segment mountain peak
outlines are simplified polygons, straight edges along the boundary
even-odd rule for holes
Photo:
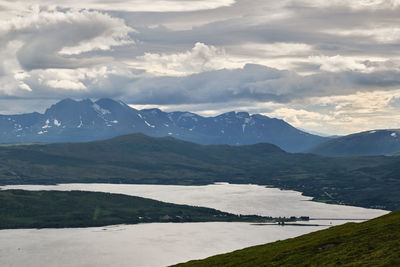
[[[117,101],[109,98],[102,98],[95,101],[96,104],[103,105],[113,105],[117,104],[122,106],[127,105],[121,101]]]
[[[61,112],[65,111],[66,113],[68,110],[81,109],[85,107],[90,107],[94,104],[93,103],[90,99],[85,99],[78,101],[68,98],[67,98],[60,101],[53,105],[45,111],[45,114],[47,114],[59,111]]]
[[[78,142],[99,140],[127,134],[140,133],[155,137],[170,136],[179,139],[205,145],[210,144],[246,145],[265,142],[274,144],[289,152],[304,151],[328,139],[302,132],[281,120],[272,119],[258,114],[252,115],[245,111],[237,112],[228,112],[215,117],[203,117],[194,113],[177,111],[168,113],[156,108],[150,109],[136,110],[122,102],[107,98],[98,99],[95,103],[90,98],[77,101],[67,98],[53,105],[43,114],[38,114],[37,116],[15,115],[12,120],[4,117],[4,123],[0,125],[0,142]]]
[[[236,115],[236,117],[241,118],[249,118],[250,116],[248,112],[237,112]]]
[[[154,115],[159,114],[164,112],[157,108],[150,108],[148,109],[142,109],[141,111],[145,113],[152,113]]]

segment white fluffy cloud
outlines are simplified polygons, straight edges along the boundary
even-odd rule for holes
[[[361,61],[351,57],[345,57],[338,55],[330,57],[328,56],[313,56],[309,57],[309,63],[315,64],[319,66],[320,70],[325,71],[331,72],[352,71],[359,71],[364,72],[373,70],[370,68]]]
[[[114,46],[133,44],[129,34],[135,31],[130,27],[126,26],[123,20],[99,12],[82,10],[65,12],[54,9],[42,9],[36,6],[22,10],[17,10],[19,15],[0,24],[0,31],[3,37],[0,41],[0,60],[0,92],[9,96],[24,96],[28,91],[30,95],[34,95],[40,84],[45,87],[72,90],[82,90],[87,88],[83,81],[91,74],[95,73],[99,67],[112,64],[111,58],[97,57],[76,58],[72,57],[83,53],[98,50],[109,50]],[[96,73],[104,76],[100,71]]]
[[[63,55],[73,55],[100,49],[101,50],[108,50],[112,46],[117,46],[133,43],[128,34],[134,30],[124,24],[123,20],[109,16],[109,15],[93,11],[73,11],[63,12],[55,10],[51,11],[45,10],[35,9],[30,16],[18,18],[9,22],[9,24],[5,31],[10,40],[16,39],[23,42],[23,46],[17,51],[17,56],[21,65],[25,69],[34,69],[38,68],[42,69],[54,67],[59,68],[70,68],[86,66],[97,62],[98,60],[91,58],[82,58],[78,59],[71,57],[63,57]]]
[[[218,69],[240,67],[242,64],[230,61],[224,49],[213,46],[209,46],[203,43],[197,42],[191,50],[180,53],[170,54],[162,53],[164,54],[147,53],[137,58],[138,62],[132,64],[138,68],[143,68],[148,72],[159,75],[179,75],[177,76],[185,75]]]

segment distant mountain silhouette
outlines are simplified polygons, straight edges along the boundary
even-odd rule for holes
[[[133,133],[143,133],[153,137],[172,136],[176,138],[201,144],[217,144],[244,145],[265,142],[274,144],[289,152],[298,152],[303,151],[329,140],[328,138],[310,134],[300,130],[281,120],[257,114],[251,116],[246,112],[228,112],[215,117],[204,117],[188,112],[164,112],[158,109],[151,109],[137,110],[120,101],[115,101],[111,99],[101,99],[95,102],[88,99],[77,101],[70,99],[64,99],[46,110],[44,114],[34,113],[18,115],[0,115],[0,143],[41,142],[81,142],[105,139],[121,135]]]

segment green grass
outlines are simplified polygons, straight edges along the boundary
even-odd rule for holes
[[[329,202],[366,207],[381,208],[392,210],[400,209],[400,157],[366,157],[330,158],[308,154],[289,154],[271,144],[259,144],[239,147],[223,145],[204,146],[171,138],[154,138],[139,134],[116,137],[109,140],[84,143],[64,143],[40,145],[27,145],[0,147],[0,185],[13,184],[99,183],[158,184],[199,185],[221,182],[267,185],[300,191],[317,199],[326,200],[328,194],[333,197]]]
[[[101,226],[117,224],[129,224],[159,222],[204,222],[209,221],[262,222],[270,220],[270,218],[258,216],[239,216],[209,208],[197,207],[167,203],[149,199],[125,195],[94,192],[74,191],[36,191],[14,190],[0,191],[0,229],[35,228],[56,228]]]
[[[176,266],[389,266],[400,266],[400,210],[387,215],[362,223],[350,223],[286,240],[248,248],[230,253],[211,257],[204,260],[192,261]]]

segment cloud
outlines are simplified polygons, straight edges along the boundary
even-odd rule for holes
[[[247,64],[243,68],[212,70],[181,77],[168,76],[150,77],[145,73],[141,73],[122,65],[101,66],[88,68],[35,70],[26,75],[20,74],[19,81],[28,85],[33,90],[27,94],[33,98],[48,97],[59,98],[67,96],[84,97],[119,97],[132,104],[176,105],[183,104],[227,103],[241,101],[288,103],[301,99],[330,96],[349,95],[359,92],[369,92],[379,90],[394,90],[400,87],[400,71],[375,71],[366,73],[353,71],[329,72],[324,72],[311,75],[301,76],[291,71],[280,70],[259,65]],[[22,96],[21,92],[14,96]]]
[[[24,81],[32,88],[33,92],[29,95],[25,94],[25,97],[34,98],[46,98],[59,99],[67,97],[78,98],[93,98],[110,97],[117,98],[121,96],[126,89],[126,85],[133,80],[139,74],[133,70],[128,69],[122,65],[115,64],[104,66],[101,65],[88,68],[66,69],[57,69],[35,70],[31,71],[29,76]]]
[[[209,1],[167,0],[158,1],[64,0],[37,0],[15,1],[8,0],[0,2],[0,97],[17,103],[55,101],[63,97],[82,98],[113,97],[133,104],[156,105],[166,108],[180,108],[208,114],[236,109],[273,114],[285,113],[287,119],[299,126],[303,124],[317,131],[322,131],[312,121],[327,129],[360,129],[368,124],[363,114],[379,116],[388,125],[395,125],[400,106],[394,97],[389,103],[391,114],[382,115],[383,107],[369,110],[358,104],[357,98],[367,100],[372,107],[373,97],[384,99],[377,93],[390,94],[399,89],[400,55],[398,30],[400,5],[398,0],[358,0],[354,1],[290,0],[277,1],[267,0],[231,0]],[[309,104],[311,100],[318,104],[322,98],[327,106]],[[369,126],[380,125],[378,121],[371,120]],[[345,103],[340,97],[352,99]],[[392,122],[381,116],[393,117]]]
[[[209,46],[203,43],[197,42],[191,50],[181,53],[171,54],[161,53],[163,54],[150,53],[146,53],[142,56],[138,57],[138,61],[134,65],[135,67],[144,69],[148,72],[160,75],[185,75],[207,71],[226,68],[232,68],[240,66],[242,65],[231,61],[230,61],[227,56],[224,49],[218,48],[214,46]]]
[[[326,124],[336,119],[333,116],[325,114],[307,110],[300,108],[299,109],[286,107],[280,107],[270,112],[264,112],[263,115],[265,115],[276,118],[280,118],[291,124],[296,127],[304,127],[310,129],[321,126],[321,124]]]
[[[325,32],[340,36],[351,36],[368,37],[379,43],[384,44],[392,44],[390,43],[396,44],[400,39],[400,27],[393,25],[381,26],[372,24],[370,27],[366,28],[340,29],[334,29],[326,30]]]
[[[281,103],[286,103],[298,99],[337,95],[348,95],[359,91],[392,90],[400,87],[400,71],[379,71],[367,73],[353,71],[327,72],[304,76],[288,71],[283,71],[259,65],[246,64],[243,68],[229,70],[227,69],[204,72],[184,77],[165,77],[143,78],[130,82],[127,86],[126,97],[138,104],[173,104],[219,102],[225,102],[241,100],[264,101],[271,101]]]
[[[368,9],[372,10],[381,9],[394,9],[400,6],[400,1],[396,0],[354,0],[350,1],[344,0],[332,0],[328,1],[320,0],[295,0],[294,2],[305,5],[318,8],[341,7],[349,7],[353,9]]]
[[[368,66],[361,61],[351,57],[345,57],[338,55],[330,57],[328,56],[313,56],[309,57],[309,63],[319,65],[320,70],[325,71],[331,72],[352,71],[360,71],[365,72],[369,70]]]
[[[128,34],[134,30],[124,24],[123,20],[110,17],[109,15],[93,11],[70,11],[66,12],[35,9],[30,16],[18,18],[9,22],[4,28],[9,40],[18,40],[24,43],[18,51],[17,56],[20,64],[25,70],[55,68],[71,68],[87,66],[98,63],[100,60],[91,58],[79,59],[68,57],[64,57],[61,55],[75,55],[94,50],[107,50],[114,46],[129,44],[133,43]]]
[[[156,0],[152,1],[140,0],[129,0],[125,1],[117,0],[84,0],[86,1],[78,0],[26,0],[22,1],[6,0],[6,3],[14,2],[14,5],[30,5],[39,4],[44,6],[81,9],[111,10],[116,11],[125,11],[136,12],[140,11],[153,12],[173,12],[171,11],[180,12],[213,9],[220,7],[228,6],[234,3],[234,0],[220,0],[216,1],[206,0]]]
[[[340,134],[348,134],[373,129],[400,128],[400,116],[398,112],[400,96],[400,90],[394,90],[385,92],[381,91],[359,92],[344,96],[331,96],[327,97],[311,98],[304,102],[297,104],[293,103],[292,106],[297,108],[301,107],[314,112],[328,116],[329,120],[327,121],[314,120],[318,124],[307,128],[319,131],[324,128],[324,132]],[[302,124],[306,125],[307,121],[302,121]]]
[[[23,96],[28,92],[32,95],[41,90],[38,85],[48,87],[72,90],[81,90],[86,88],[82,80],[87,78],[87,74],[82,73],[83,68],[88,74],[93,70],[102,66],[112,64],[112,58],[100,56],[77,57],[82,53],[99,50],[110,50],[112,47],[133,44],[129,34],[135,31],[130,27],[126,26],[123,20],[100,12],[83,10],[75,11],[71,10],[66,12],[58,10],[42,9],[36,6],[23,11],[19,10],[17,16],[1,24],[0,29],[2,36],[0,40],[0,60],[0,93],[11,96]]]
[[[276,42],[274,43],[248,43],[242,45],[243,49],[249,50],[251,53],[255,53],[258,57],[260,53],[270,57],[291,56],[301,56],[305,54],[308,55],[312,50],[312,46],[308,44],[302,43],[294,43]]]

